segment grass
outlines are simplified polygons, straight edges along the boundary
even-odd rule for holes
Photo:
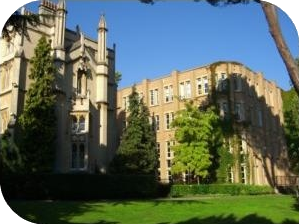
[[[266,195],[264,196],[218,196],[162,200],[141,200],[107,201],[91,202],[69,201],[13,201],[9,203],[11,207],[17,214],[26,219],[37,223],[44,224],[91,223],[98,224],[116,224],[120,223],[135,224],[149,223],[162,224],[261,224],[299,224],[299,210],[295,203],[295,199],[290,196],[272,195]]]

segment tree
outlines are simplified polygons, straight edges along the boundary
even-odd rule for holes
[[[219,116],[214,112],[214,107],[210,107],[203,111],[202,111],[191,102],[185,102],[185,109],[178,112],[177,113],[172,125],[175,129],[175,139],[179,144],[173,147],[175,157],[173,158],[172,171],[175,174],[179,174],[187,172],[188,176],[193,175],[197,177],[207,177],[209,173],[208,171],[212,163],[213,156],[212,153],[213,150],[215,137],[214,132],[215,128],[214,125],[219,122]]]
[[[19,119],[19,123],[21,127],[22,136],[21,145],[21,152],[24,158],[25,169],[29,172],[44,172],[49,171],[53,168],[54,152],[54,145],[56,124],[55,107],[56,96],[54,89],[54,76],[56,72],[56,68],[54,65],[54,61],[51,55],[51,47],[44,36],[39,41],[36,48],[34,50],[34,55],[30,61],[31,67],[29,77],[33,82],[32,82],[28,91],[26,94],[26,100],[24,110]]]
[[[282,34],[279,24],[276,11],[276,7],[272,4],[265,1],[257,0],[251,0],[260,4],[265,15],[269,28],[270,33],[272,36],[281,57],[285,65],[292,83],[297,94],[299,97],[299,69],[296,65],[295,59],[293,58],[287,45]],[[250,0],[205,0],[209,3],[214,6],[239,4],[241,3],[245,4],[250,2]],[[153,4],[155,0],[140,0],[141,2],[149,4]],[[193,0],[196,2],[199,2],[203,0]]]
[[[116,71],[115,74],[115,82],[118,86],[119,83],[122,79],[122,73],[118,71]]]
[[[16,32],[17,33],[20,35],[24,35],[28,38],[27,28],[28,24],[32,26],[36,26],[40,23],[39,18],[39,16],[35,14],[25,15],[22,14],[18,11],[17,11],[13,13],[6,22],[4,26],[1,34],[4,39],[8,40],[10,39],[12,34]]]
[[[157,166],[157,155],[156,148],[155,133],[149,121],[150,114],[148,108],[144,104],[143,99],[140,99],[135,87],[133,86],[131,95],[129,97],[129,106],[128,111],[127,126],[124,131],[122,135],[120,145],[116,154],[110,166],[110,170],[115,173],[134,174],[155,174]]]
[[[9,131],[7,129],[4,134],[3,133],[0,140],[1,145],[0,150],[0,167],[1,175],[3,174],[7,174],[13,172],[17,172],[21,170],[22,164],[22,159],[20,154],[19,149],[16,144],[15,144]]]

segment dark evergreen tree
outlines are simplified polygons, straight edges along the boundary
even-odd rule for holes
[[[51,170],[53,166],[54,154],[54,145],[56,124],[55,109],[55,94],[53,82],[54,82],[54,76],[56,72],[56,68],[54,65],[53,57],[51,55],[51,47],[44,36],[39,41],[34,51],[34,56],[30,61],[31,67],[29,77],[32,81],[29,89],[26,95],[26,100],[24,110],[19,119],[19,123],[21,127],[22,136],[21,143],[21,152],[24,159],[25,171],[30,172],[46,172]]]
[[[19,149],[15,143],[9,131],[7,130],[1,135],[0,148],[0,167],[1,175],[3,174],[7,174],[11,173],[18,172],[22,169],[22,159],[20,154]]]
[[[127,125],[122,135],[120,145],[116,154],[110,166],[110,170],[115,173],[132,174],[155,174],[157,166],[157,161],[156,142],[155,133],[149,121],[150,114],[148,108],[144,104],[143,100],[139,98],[139,95],[136,91],[135,85],[132,89],[132,93],[129,97],[129,104],[127,121]]]

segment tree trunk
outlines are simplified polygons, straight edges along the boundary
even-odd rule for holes
[[[297,93],[298,96],[299,94],[299,69],[294,59],[291,54],[289,49],[282,35],[282,34],[277,17],[276,11],[276,7],[270,3],[263,1],[261,1],[261,5],[267,20],[269,28],[269,30],[274,40],[274,41],[288,72],[292,83]]]

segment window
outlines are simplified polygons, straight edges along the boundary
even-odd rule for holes
[[[78,128],[77,117],[75,116],[70,117],[72,118],[72,132],[77,132]]]
[[[245,164],[241,164],[241,168],[240,166],[241,170],[241,181],[243,184],[247,184],[247,169]]]
[[[217,90],[219,91],[223,91],[227,90],[227,75],[226,73],[222,73],[218,75],[217,78],[218,78],[217,83]]]
[[[9,120],[9,114],[7,109],[3,110],[1,112],[1,126],[0,133],[4,133],[7,128]]]
[[[171,168],[171,160],[169,159],[167,159],[167,167],[170,168]]]
[[[226,102],[222,102],[220,108],[221,108],[220,113],[220,114],[223,118],[227,119],[229,114],[228,113],[228,103]]]
[[[172,102],[173,100],[173,86],[171,85],[167,86],[165,86],[164,89],[164,100],[167,104],[167,102]]]
[[[235,103],[234,108],[235,115],[235,119],[238,121],[242,121],[243,119],[243,104],[239,103]]]
[[[180,99],[191,98],[191,82],[189,81],[184,81],[186,82],[181,82],[180,85]]]
[[[260,109],[258,109],[258,126],[261,127],[263,126],[263,119],[262,110]]]
[[[160,127],[160,122],[159,115],[155,115],[155,127],[156,131],[159,131]]]
[[[168,172],[168,180],[171,181],[172,179],[172,175],[170,169]]]
[[[84,160],[85,154],[85,149],[84,144],[80,144],[79,151],[79,168],[81,168],[81,169],[85,167],[84,163],[85,164]]]
[[[229,167],[228,172],[228,182],[233,183],[234,183],[234,176],[233,167]]]
[[[72,146],[71,164],[71,168],[74,169],[84,169],[85,167],[85,145],[82,143],[81,143],[78,148],[78,144],[77,143],[73,143]]]
[[[80,116],[79,121],[79,130],[77,131],[81,132],[85,131],[85,118],[82,116]]]
[[[160,143],[158,142],[157,141],[156,146],[158,158],[160,158]]]
[[[234,90],[237,91],[241,91],[242,89],[242,79],[241,74],[235,73],[233,73],[233,78]]]
[[[158,89],[153,89],[155,90],[150,90],[150,104],[151,106],[156,105],[158,105],[159,101],[158,100]]]
[[[200,95],[202,94],[202,80],[203,79],[199,78],[197,80],[197,94]]]
[[[167,157],[171,157],[171,145],[169,141],[166,142],[167,146]]]
[[[123,108],[124,110],[128,110],[129,106],[129,96],[125,96],[127,97],[123,97]]]
[[[205,76],[204,78],[203,76],[204,89],[204,93],[207,94],[208,94],[209,89],[207,76]]]
[[[77,146],[76,144],[72,144],[72,155],[71,168],[75,169],[76,167],[77,169]]]
[[[11,86],[10,76],[11,68],[7,66],[6,66],[2,68],[1,73],[1,91],[4,91],[10,88]]]
[[[191,98],[191,85],[190,81],[186,81],[185,84],[185,97],[187,98]]]
[[[165,116],[165,124],[166,130],[170,129],[172,121],[173,121],[174,117],[174,113],[172,112],[168,113],[166,113]]]

